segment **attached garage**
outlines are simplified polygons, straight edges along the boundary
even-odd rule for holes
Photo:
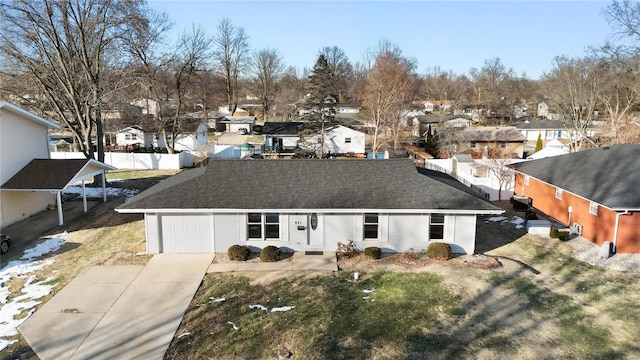
[[[158,252],[186,253],[197,252],[214,252],[213,219],[213,215],[189,214],[164,214],[158,216],[159,236],[156,238],[158,242]]]

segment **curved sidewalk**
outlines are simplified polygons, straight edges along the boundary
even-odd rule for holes
[[[94,266],[86,269],[30,317],[19,329],[40,359],[131,359],[135,358],[162,359],[172,340],[185,312],[213,259],[214,254],[157,254],[145,266]]]

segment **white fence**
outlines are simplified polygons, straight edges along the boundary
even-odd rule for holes
[[[119,169],[178,169],[195,166],[196,156],[188,152],[181,152],[177,154],[149,153],[126,153],[106,152],[104,162]],[[85,159],[84,153],[79,152],[51,152],[49,156],[53,159]],[[93,155],[97,158],[97,153]]]

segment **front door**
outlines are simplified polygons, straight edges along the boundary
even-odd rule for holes
[[[305,214],[291,214],[289,218],[289,236],[291,244],[299,244],[301,248],[308,246],[308,237],[309,231],[308,220],[308,216]]]

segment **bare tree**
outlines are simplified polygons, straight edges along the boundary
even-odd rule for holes
[[[304,97],[305,93],[307,77],[303,74],[299,74],[295,67],[288,67],[281,78],[278,95],[276,98],[276,107],[280,116],[286,121],[291,121],[296,115],[297,105],[295,104]]]
[[[264,49],[254,53],[251,64],[251,68],[252,78],[249,83],[249,88],[259,99],[261,103],[263,112],[263,121],[267,121],[268,113],[274,105],[279,83],[284,71],[284,66],[281,57],[276,49]]]
[[[593,59],[587,58],[579,58],[555,57],[552,71],[544,74],[542,85],[547,95],[552,98],[554,110],[561,115],[571,143],[570,148],[575,151],[580,151],[582,140],[591,141],[587,135],[587,131],[592,125],[593,116],[599,102],[601,93],[601,68],[594,63]]]
[[[103,127],[101,109],[104,93],[112,84],[105,83],[103,74],[110,61],[115,61],[122,48],[122,36],[135,24],[144,22],[144,3],[140,1],[98,0],[89,1],[51,0],[34,1],[16,0],[1,3],[0,21],[2,25],[0,36],[2,52],[9,69],[16,69],[30,77],[38,86],[39,93],[31,96],[46,98],[46,108],[72,132],[86,158],[94,158],[93,137],[96,137],[98,160],[104,161]]]
[[[329,84],[328,93],[336,98],[340,102],[345,102],[349,83],[353,76],[353,70],[348,58],[342,49],[336,46],[330,47],[326,46],[321,49],[319,55],[323,55],[327,62],[329,70]]]
[[[478,110],[481,122],[486,123],[487,117],[492,116],[504,115],[507,110],[507,105],[505,99],[508,92],[507,87],[508,81],[513,75],[513,70],[505,66],[499,57],[496,57],[491,59],[485,60],[483,67],[479,70],[473,67],[469,72],[471,76],[474,90],[476,110]]]
[[[194,91],[194,80],[200,69],[206,68],[210,55],[208,51],[211,45],[211,40],[202,28],[194,26],[190,32],[183,33],[176,44],[172,47],[169,53],[155,54],[152,49],[158,44],[151,44],[146,48],[137,48],[136,52],[138,65],[135,69],[139,80],[142,86],[141,93],[144,97],[149,98],[159,106],[153,124],[154,130],[160,134],[169,153],[174,153],[176,139],[184,130],[184,120],[181,116],[189,101],[188,97],[189,93]]]
[[[235,27],[228,18],[224,18],[220,22],[217,35],[214,37],[213,42],[215,46],[214,57],[217,62],[218,69],[222,74],[226,82],[226,87],[227,103],[228,109],[232,115],[235,113],[238,103],[238,82],[240,74],[244,69],[248,56],[249,47],[248,42],[249,38],[242,27]]]
[[[415,62],[403,56],[399,47],[383,39],[379,44],[378,49],[373,51],[373,65],[367,70],[367,78],[363,98],[363,105],[367,119],[372,130],[372,150],[374,157],[380,147],[379,138],[380,133],[384,126],[391,123],[394,114],[398,114],[398,109],[402,107],[407,98],[411,97],[415,90]]]

